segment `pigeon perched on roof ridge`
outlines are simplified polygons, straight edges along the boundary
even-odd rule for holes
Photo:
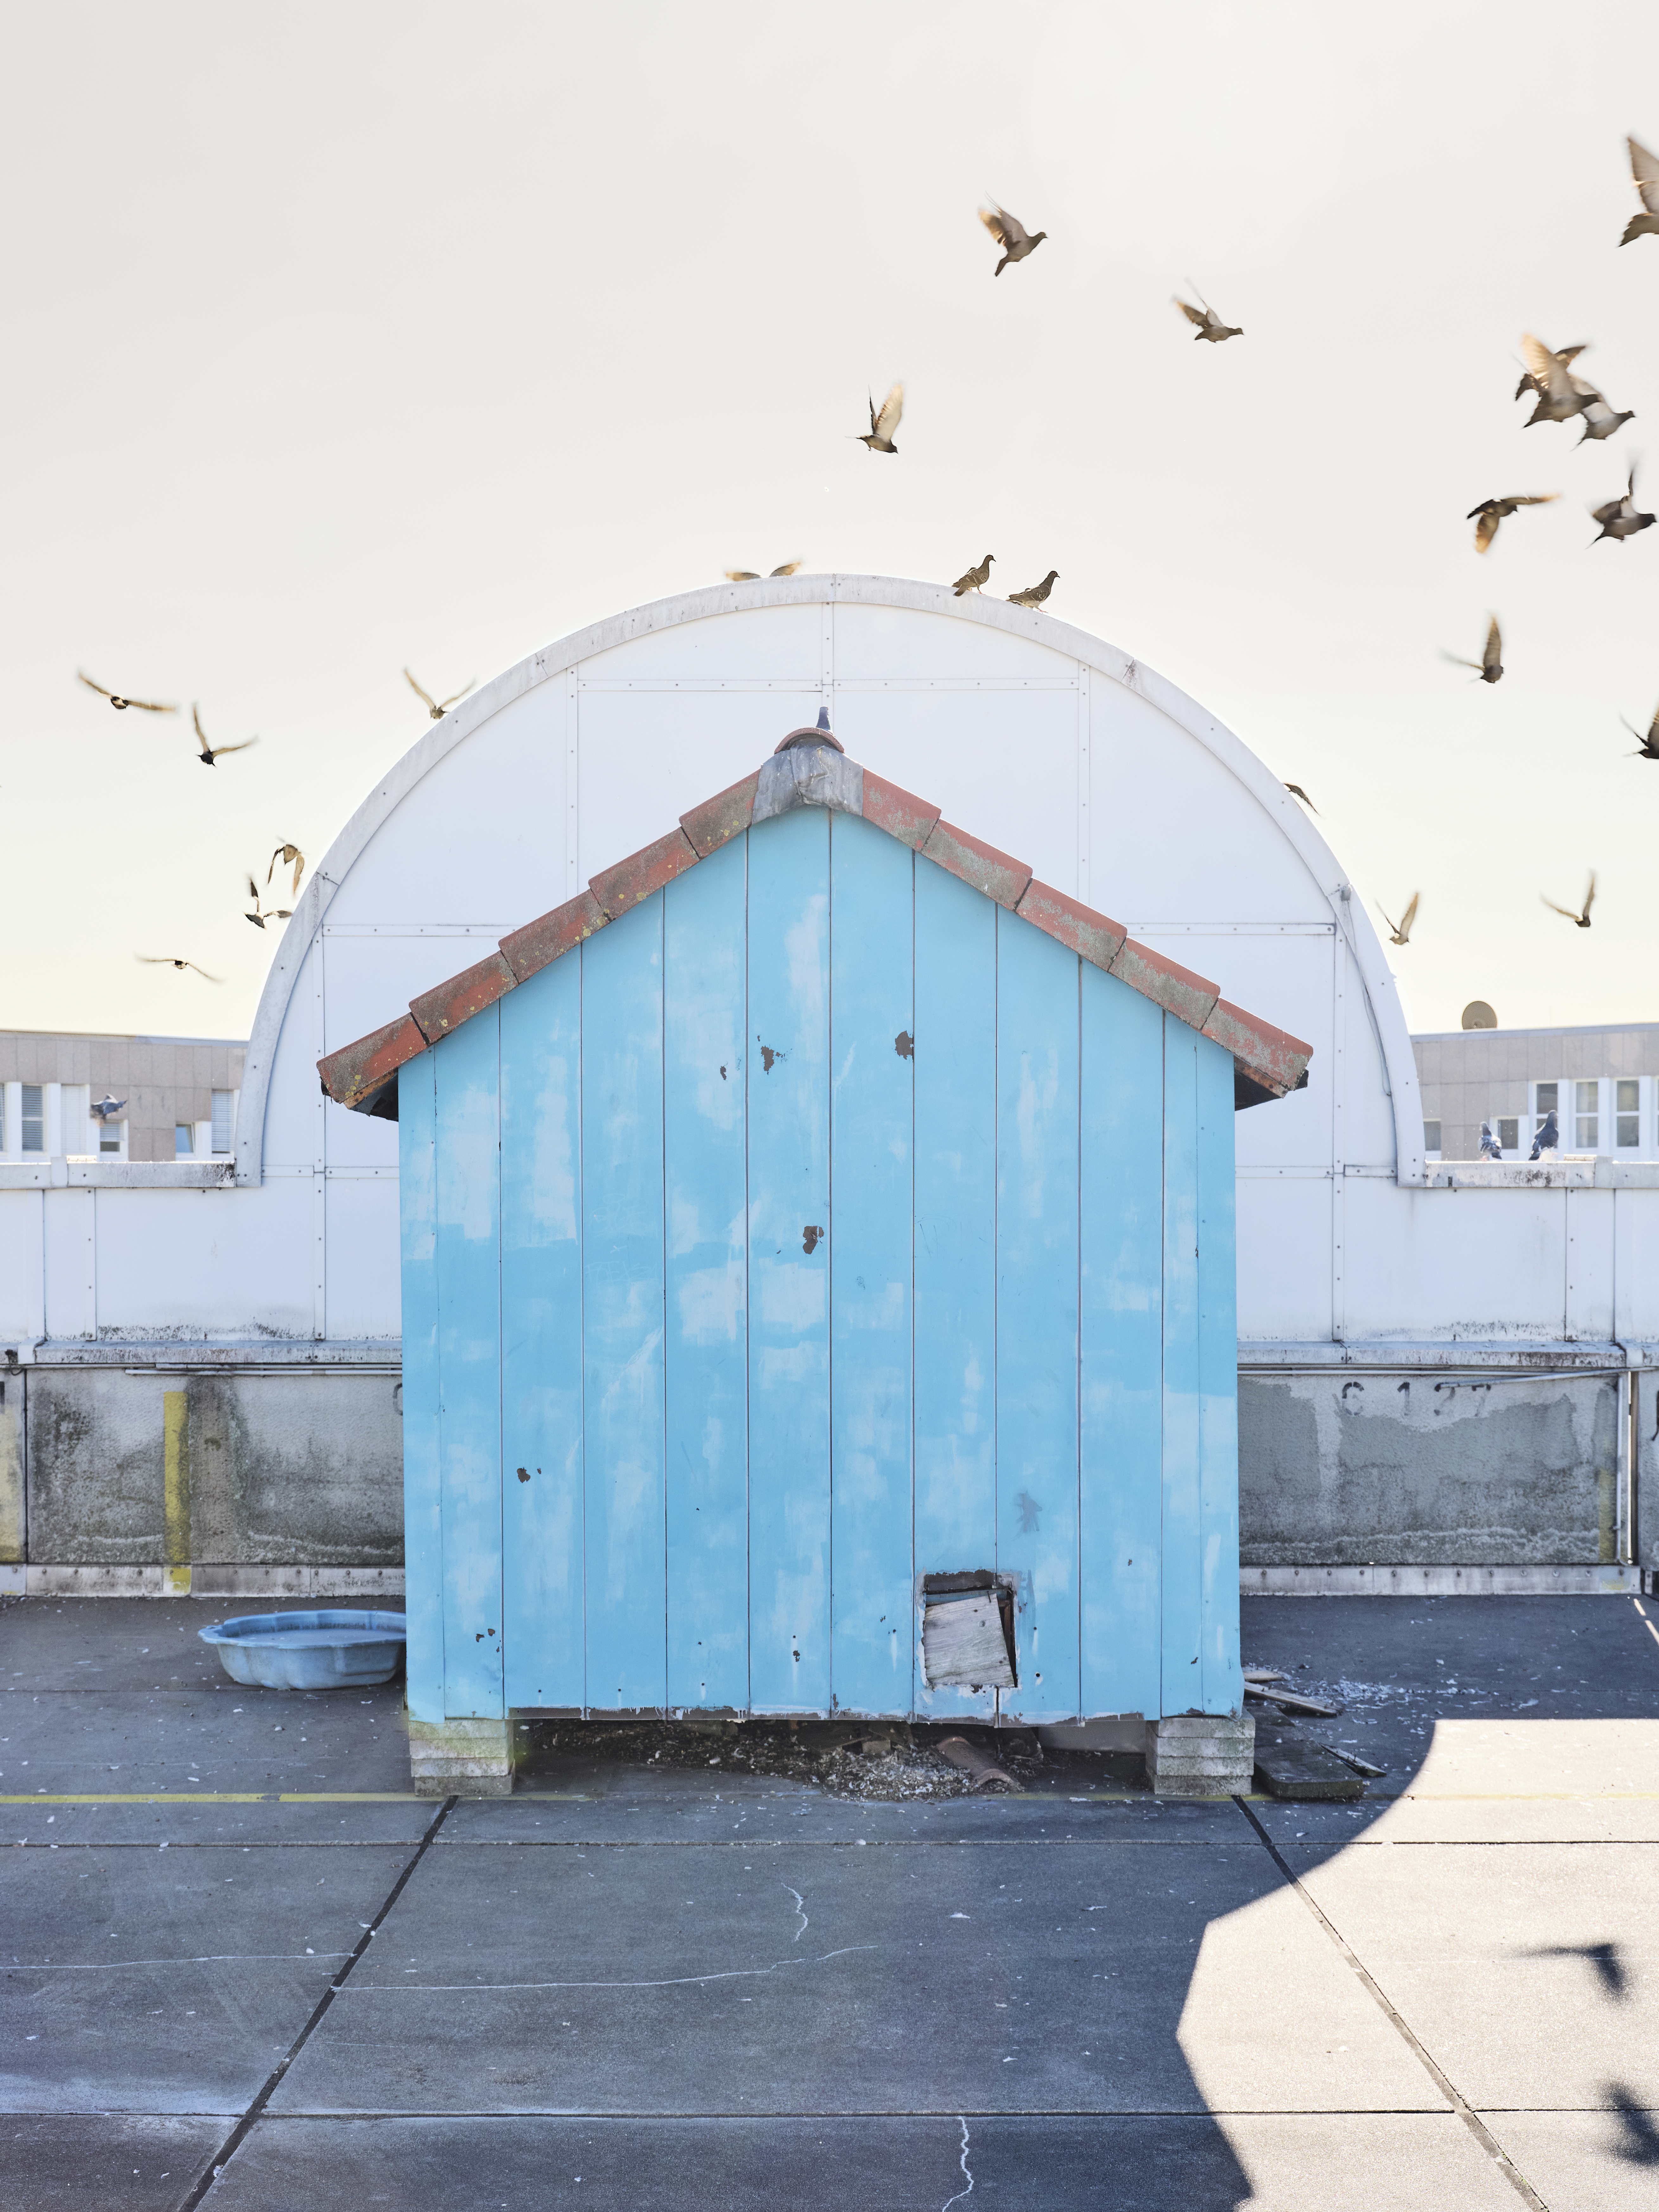
[[[961,597],[970,592],[980,592],[988,580],[994,556],[988,552],[977,565],[969,568],[956,580],[951,588],[955,596]]]
[[[1041,606],[1048,597],[1054,582],[1058,579],[1059,571],[1051,568],[1041,581],[1020,592],[1008,595],[1008,603],[1032,609]]]

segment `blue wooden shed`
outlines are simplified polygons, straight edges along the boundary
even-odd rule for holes
[[[845,754],[825,729],[793,733],[761,769],[373,1035],[319,1064],[331,1097],[400,1122],[409,1705],[415,1730],[487,1745],[511,1715],[705,1711],[1054,1721],[1102,1715],[1228,1715],[1239,1711],[1233,1117],[1303,1079],[1309,1048],[1267,1024]]]

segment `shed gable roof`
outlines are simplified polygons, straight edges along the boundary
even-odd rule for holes
[[[943,820],[940,810],[849,759],[827,731],[793,732],[758,770],[681,816],[679,827],[592,878],[586,890],[501,939],[497,951],[413,1000],[407,1012],[317,1062],[325,1095],[354,1110],[395,1120],[397,1071],[456,1028],[748,829],[798,806],[817,805],[859,815],[1221,1045],[1234,1058],[1236,1107],[1263,1103],[1304,1084],[1312,1046],[1220,998],[1218,986],[1129,938],[1124,926],[1036,879],[1028,866]]]

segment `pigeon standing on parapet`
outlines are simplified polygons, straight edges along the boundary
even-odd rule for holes
[[[1582,910],[1576,911],[1561,908],[1546,896],[1540,895],[1541,902],[1552,911],[1573,921],[1577,927],[1586,930],[1592,927],[1591,911],[1596,895],[1596,872],[1591,871]]]
[[[1388,917],[1384,909],[1379,908],[1389,925],[1390,932],[1390,942],[1396,946],[1404,946],[1409,943],[1410,934],[1419,907],[1420,894],[1414,891],[1397,925]]]
[[[969,568],[952,586],[953,594],[959,597],[971,592],[980,592],[988,580],[994,556],[988,553],[978,565]]]
[[[1644,210],[1629,220],[1620,242],[1621,246],[1644,234],[1659,234],[1659,159],[1632,137],[1626,142],[1634,185]]]
[[[1196,326],[1195,342],[1222,343],[1234,336],[1244,334],[1242,326],[1228,326],[1206,302],[1202,307],[1195,307],[1176,295],[1173,295],[1175,302],[1187,319]]]
[[[1559,1139],[1557,1113],[1552,1109],[1546,1116],[1543,1122],[1534,1137],[1528,1158],[1534,1162],[1540,1159],[1541,1153],[1559,1152]]]
[[[994,273],[998,277],[1007,264],[1026,258],[1046,237],[1046,231],[1029,234],[1019,221],[992,199],[990,210],[979,210],[980,219],[1004,251]]]
[[[870,434],[860,434],[859,441],[872,452],[894,454],[898,450],[892,440],[903,414],[904,386],[902,380],[892,386],[878,413],[872,395],[867,394],[871,426]]]
[[[427,707],[431,719],[435,721],[441,720],[447,711],[471,691],[477,679],[472,679],[457,693],[441,702],[435,701],[412,676],[406,666],[403,672],[409,684]]]
[[[1493,1134],[1490,1122],[1481,1121],[1479,1155],[1481,1159],[1501,1161],[1503,1157],[1501,1147]]]
[[[775,568],[767,574],[767,580],[792,576],[804,565],[799,560]],[[727,569],[723,572],[728,581],[762,580],[761,572],[743,571]]]
[[[1502,641],[1498,620],[1494,615],[1491,619],[1481,661],[1477,664],[1443,652],[1443,657],[1455,665],[1476,669],[1480,681],[1493,685],[1501,679],[1504,672],[1501,661]]]
[[[1656,708],[1649,729],[1645,736],[1621,715],[1620,719],[1626,728],[1638,738],[1638,751],[1635,756],[1653,762],[1659,762],[1659,708]]]
[[[1512,515],[1522,507],[1551,502],[1561,497],[1559,493],[1546,495],[1510,495],[1484,500],[1465,520],[1479,519],[1474,540],[1475,550],[1484,554],[1496,538],[1502,520]]]
[[[1635,468],[1633,464],[1628,476],[1626,493],[1620,498],[1606,503],[1591,511],[1592,518],[1602,525],[1597,538],[1590,543],[1597,543],[1605,538],[1621,542],[1656,522],[1654,514],[1638,512],[1635,507],[1633,495]]]
[[[1051,568],[1040,582],[1018,592],[1009,594],[1009,603],[1025,607],[1034,609],[1042,605],[1049,595],[1054,582],[1057,580],[1059,572]]]

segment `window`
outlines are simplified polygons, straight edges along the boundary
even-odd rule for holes
[[[175,1157],[191,1156],[193,1152],[193,1142],[191,1124],[175,1124]]]
[[[228,1154],[232,1148],[232,1093],[228,1091],[214,1090],[211,1095],[211,1152],[216,1155]]]
[[[1639,1086],[1638,1080],[1620,1079],[1616,1082],[1616,1143],[1619,1147],[1637,1147],[1640,1142]]]
[[[1534,1135],[1541,1129],[1546,1117],[1551,1113],[1559,1110],[1559,1085],[1554,1083],[1539,1083],[1534,1087],[1534,1112],[1532,1132]]]
[[[44,1089],[42,1085],[25,1084],[21,1087],[21,1149],[25,1152],[43,1152],[45,1149]]]
[[[1431,1121],[1425,1120],[1424,1126],[1425,1152],[1438,1155],[1441,1149],[1441,1122],[1437,1120]]]
[[[1598,1105],[1599,1086],[1597,1082],[1592,1080],[1575,1082],[1575,1148],[1581,1152],[1597,1150],[1599,1125]]]
[[[123,1140],[120,1132],[123,1125],[112,1123],[106,1121],[100,1124],[99,1150],[100,1154],[120,1154]]]
[[[1519,1117],[1499,1118],[1496,1124],[1498,1143],[1501,1150],[1509,1155],[1519,1148]]]

